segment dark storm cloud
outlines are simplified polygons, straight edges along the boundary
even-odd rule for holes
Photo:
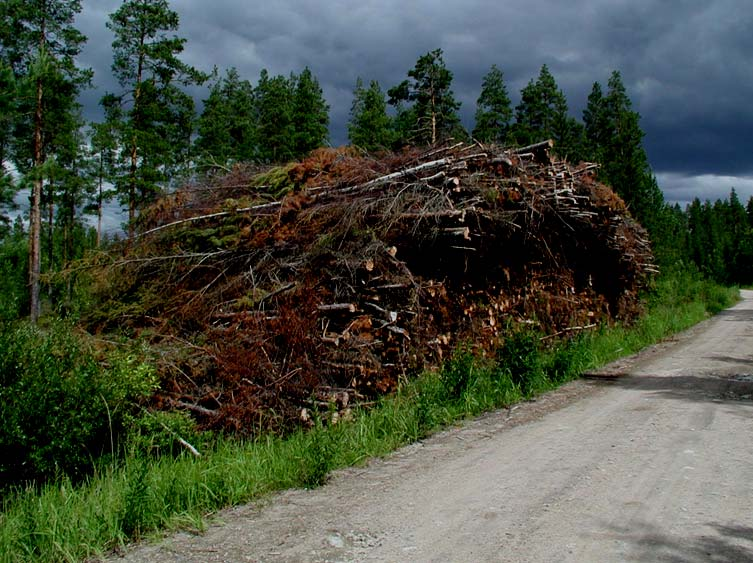
[[[446,63],[455,75],[453,90],[463,104],[461,112],[464,123],[471,128],[481,79],[493,63],[503,69],[513,104],[518,102],[520,89],[547,64],[567,96],[573,114],[579,116],[594,80],[605,84],[612,70],[620,70],[636,110],[641,113],[647,151],[659,178],[673,178],[664,188],[670,200],[687,184],[711,190],[715,177],[728,194],[730,179],[752,177],[753,119],[753,8],[748,0],[676,0],[669,2],[658,0],[536,0],[500,2],[496,0],[395,1],[289,0],[246,2],[239,0],[174,0],[171,5],[181,16],[179,35],[188,39],[183,59],[204,70],[235,68],[254,83],[263,67],[273,74],[289,74],[309,66],[320,81],[331,108],[331,138],[334,145],[346,142],[346,124],[356,78],[377,79],[385,90],[403,80],[419,56],[435,48],[443,48]],[[107,16],[121,3],[116,0],[85,0],[78,24],[91,40],[80,60],[95,69],[97,89],[83,96],[88,115],[96,115],[96,100],[106,90],[117,89],[109,73],[111,36],[104,26]],[[704,177],[702,182],[691,183],[694,177]],[[199,99],[206,95],[203,90],[195,92]]]

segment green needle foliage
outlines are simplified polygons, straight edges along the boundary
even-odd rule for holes
[[[292,114],[294,126],[294,154],[297,158],[307,154],[312,150],[327,144],[329,119],[329,108],[324,99],[322,89],[310,69],[306,67],[296,79],[292,102]]]
[[[388,90],[389,104],[396,107],[398,114],[396,123],[398,135],[402,141],[420,145],[436,144],[450,137],[460,135],[465,136],[457,111],[460,107],[460,103],[456,101],[451,86],[453,75],[445,66],[442,49],[437,49],[418,58],[414,68],[408,72],[409,79]]]
[[[387,113],[385,95],[377,81],[371,81],[369,87],[365,88],[359,76],[355,87],[348,126],[348,133],[351,144],[364,150],[371,152],[390,148],[393,142],[394,136],[391,119]]]
[[[475,116],[475,127],[472,134],[475,139],[485,143],[492,143],[503,144],[507,141],[513,115],[511,104],[504,81],[503,72],[494,64],[483,80],[481,92],[477,101],[477,108]]]
[[[575,163],[583,157],[583,129],[580,123],[568,115],[568,107],[565,95],[559,88],[547,65],[543,65],[536,80],[531,80],[521,92],[521,100],[515,111],[516,120],[512,130],[512,137],[520,146],[551,139],[555,141],[555,152]]]
[[[279,75],[271,78],[267,71],[263,68],[255,90],[258,134],[260,139],[259,150],[259,157],[262,162],[285,162],[293,158],[295,153],[294,138],[295,129],[293,111],[294,77],[289,78]]]
[[[236,68],[230,68],[225,76],[217,80],[212,86],[208,97],[204,102],[204,109],[198,121],[198,135],[194,147],[199,159],[209,167],[213,165],[224,168],[233,163],[254,161],[257,156],[257,134],[254,91],[250,81],[242,80]]]
[[[204,83],[208,76],[181,61],[178,57],[184,48],[185,40],[169,33],[178,30],[179,19],[166,0],[126,0],[110,17],[108,28],[114,33],[112,70],[122,89],[120,94],[108,94],[101,101],[111,119],[116,122],[120,137],[121,153],[124,159],[122,170],[116,182],[122,201],[128,204],[129,220],[129,234],[133,237],[137,210],[154,199],[160,188],[186,161],[189,151],[194,111],[193,99],[178,87]]]
[[[18,104],[12,117],[13,135],[11,146],[11,156],[18,170],[31,180],[31,200],[29,238],[29,306],[31,320],[36,322],[41,312],[42,232],[42,202],[45,179],[49,179],[49,161],[71,135],[75,125],[71,115],[77,107],[76,98],[80,90],[90,83],[91,71],[79,69],[75,61],[86,38],[72,25],[81,8],[80,0],[7,0],[0,5],[0,68],[12,69]],[[7,143],[7,137],[0,142]]]

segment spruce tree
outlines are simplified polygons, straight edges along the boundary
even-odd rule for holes
[[[639,125],[640,115],[632,109],[632,102],[628,96],[619,72],[614,71],[609,79],[607,93],[602,102],[603,106],[600,129],[594,136],[601,141],[600,151],[602,159],[601,178],[611,185],[625,201],[636,218],[651,231],[660,219],[659,212],[664,207],[664,199],[651,170],[642,142],[644,134]]]
[[[753,196],[751,196],[748,201],[746,205],[746,213],[748,220],[748,224],[751,229],[753,229]]]
[[[607,116],[603,92],[600,83],[595,82],[592,87],[591,93],[589,94],[587,104],[583,112],[583,120],[585,131],[585,149],[588,160],[599,162],[603,161],[604,152],[610,140],[610,130],[607,120]]]
[[[204,108],[198,122],[198,136],[195,142],[195,150],[200,161],[209,166],[214,165],[224,167],[233,162],[248,161],[254,160],[257,155],[257,139],[254,88],[249,81],[241,79],[237,69],[231,67],[224,77],[217,80],[211,87],[209,96],[204,102]]]
[[[296,157],[302,157],[314,149],[325,145],[328,139],[329,107],[324,99],[322,90],[316,78],[307,66],[296,79],[292,102],[292,115],[294,127],[294,152]]]
[[[527,144],[538,142],[553,137],[554,125],[557,114],[567,114],[567,103],[564,95],[558,87],[554,78],[547,66],[543,65],[536,80],[531,79],[521,92],[521,100],[515,110],[515,121],[514,134],[518,143]]]
[[[385,96],[378,82],[371,81],[368,89],[363,87],[363,82],[359,76],[354,91],[348,126],[348,133],[351,144],[367,151],[374,151],[389,148],[393,140],[393,136],[391,119],[387,113]]]
[[[727,236],[727,241],[724,258],[728,273],[728,282],[743,284],[750,283],[753,270],[751,266],[751,259],[753,259],[753,250],[750,243],[750,229],[748,225],[746,209],[739,200],[736,190],[732,187],[723,219],[724,231]]]
[[[388,91],[389,103],[398,109],[398,123],[403,129],[398,132],[404,140],[421,145],[434,144],[453,136],[464,135],[458,114],[460,103],[455,100],[451,87],[453,75],[445,66],[442,49],[437,49],[422,56],[418,59],[414,68],[408,72],[409,79]],[[403,103],[411,104],[409,110],[402,107]]]
[[[504,81],[504,76],[502,71],[493,65],[483,80],[481,92],[477,102],[477,107],[475,115],[475,127],[472,134],[475,139],[485,143],[496,143],[501,144],[507,141],[513,114],[511,104]]]
[[[182,164],[188,158],[193,114],[193,100],[178,87],[203,83],[207,76],[181,61],[177,56],[183,51],[185,39],[169,34],[178,30],[179,19],[166,0],[125,0],[115,13],[111,14],[107,26],[114,33],[112,70],[122,89],[121,94],[104,96],[102,103],[111,114],[120,116],[121,147],[128,163],[126,173],[118,179],[117,186],[122,198],[128,204],[129,222],[129,236],[133,236],[137,209],[154,197],[160,185],[166,181],[169,173]]]
[[[521,100],[515,111],[516,120],[512,130],[512,136],[518,144],[525,145],[551,139],[555,142],[555,152],[572,161],[579,161],[583,155],[583,128],[576,120],[568,115],[568,107],[565,95],[559,88],[547,65],[543,65],[536,81],[531,80],[521,92]]]
[[[271,78],[266,69],[262,69],[255,91],[256,107],[256,121],[258,136],[258,151],[260,160],[264,162],[280,162],[292,159],[295,155],[293,111],[293,103],[295,76],[289,78],[279,75]]]

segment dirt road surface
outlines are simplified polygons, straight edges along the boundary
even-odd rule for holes
[[[614,364],[602,373],[616,379],[580,381],[512,410],[503,410],[442,433],[361,468],[336,473],[327,485],[314,491],[287,491],[258,504],[224,511],[204,535],[177,534],[152,545],[136,547],[115,561],[140,562],[270,562],[421,561],[602,562],[619,561],[734,562],[753,560],[753,291],[742,291],[744,299],[737,306],[675,338],[637,356]]]

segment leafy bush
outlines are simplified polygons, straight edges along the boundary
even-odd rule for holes
[[[124,416],[133,406],[135,399],[148,394],[157,382],[152,370],[133,354],[113,353],[99,359],[70,324],[58,320],[44,330],[26,323],[0,325],[0,485],[31,479],[45,479],[61,472],[76,478],[90,470],[96,458],[114,448],[123,431]]]

